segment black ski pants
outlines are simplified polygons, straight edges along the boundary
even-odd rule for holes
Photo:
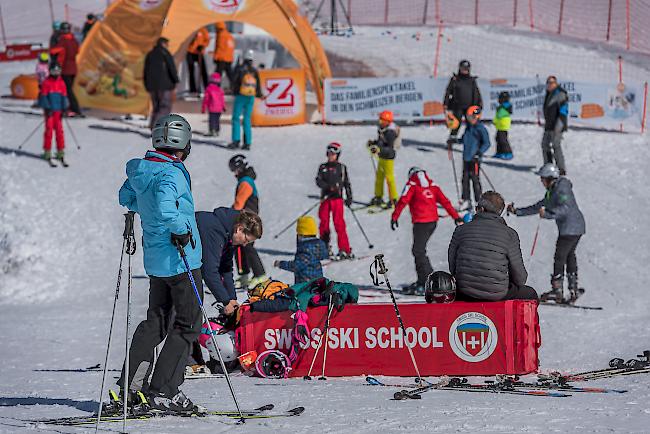
[[[215,68],[215,72],[221,73],[223,83],[224,72],[228,79],[228,83],[229,89],[232,85],[234,80],[232,65],[232,62],[219,61],[215,60],[214,63]]]
[[[427,276],[434,271],[427,255],[427,244],[430,238],[436,229],[437,222],[420,223],[413,223],[413,239],[412,252],[414,259],[418,285],[424,286]]]
[[[238,270],[240,275],[247,275],[252,269],[253,277],[258,277],[265,274],[265,269],[257,251],[254,246],[254,243],[250,243],[245,246],[238,247],[235,251]]]
[[[184,273],[165,278],[150,276],[150,284],[149,305],[146,319],[139,324],[134,333],[129,352],[129,389],[136,391],[143,390],[153,362],[154,348],[167,338],[156,362],[148,389],[152,393],[161,392],[169,396],[175,396],[184,380],[184,372],[192,343],[196,341],[201,331],[202,321],[201,309],[187,273]],[[192,271],[199,294],[203,300],[202,278],[200,268]],[[117,385],[123,385],[124,368]],[[175,316],[170,328],[173,313]]]
[[[187,52],[186,55],[186,62],[188,70],[189,82],[189,92],[193,93],[197,93],[201,91],[200,83],[198,87],[197,86],[194,65],[198,63],[199,72],[201,81],[203,85],[203,89],[207,88],[208,81],[207,70],[204,57],[202,53],[191,53]]]
[[[482,193],[482,188],[480,178],[480,164],[478,160],[474,160],[467,162],[463,161],[462,186],[462,200],[470,200],[470,179],[472,182],[473,191],[476,204],[478,202]]]
[[[76,114],[81,114],[81,111],[78,102],[74,93],[73,85],[74,83],[75,75],[62,75],[62,78],[66,86],[68,101],[69,99],[69,111],[70,111]]]
[[[565,268],[566,266],[566,273],[577,273],[578,268],[577,265],[577,260],[575,252],[580,239],[581,235],[566,235],[562,236],[558,236],[556,243],[556,248],[554,258],[554,265],[553,276],[564,275]]]
[[[498,154],[509,153],[513,153],[509,142],[508,135],[508,131],[496,131],[496,153]]]

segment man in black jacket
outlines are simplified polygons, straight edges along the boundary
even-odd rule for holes
[[[489,191],[482,194],[477,206],[477,214],[471,222],[457,227],[452,237],[448,251],[449,270],[456,280],[457,290],[457,300],[470,301],[496,301],[514,299],[528,299],[537,300],[538,296],[534,289],[526,285],[527,273],[523,262],[518,234],[514,229],[508,227],[501,215],[505,207],[504,201],[500,194],[493,191]]]
[[[444,98],[444,106],[448,119],[452,116],[459,122],[450,128],[450,135],[448,141],[449,145],[457,142],[458,131],[462,123],[462,119],[469,107],[475,105],[482,108],[482,98],[477,83],[477,77],[470,75],[471,63],[467,60],[462,60],[459,64],[458,73],[452,76],[447,86]]]
[[[569,109],[568,108],[568,94],[566,90],[559,85],[555,76],[548,76],[546,83],[546,91],[543,108],[545,122],[544,133],[541,144],[544,164],[556,162],[554,163],[558,168],[561,176],[566,176],[566,167],[561,144],[563,132],[567,131]]]
[[[152,112],[150,118],[150,128],[154,125],[157,119],[171,113],[173,96],[176,85],[179,81],[176,66],[173,58],[168,49],[169,42],[167,38],[159,38],[155,47],[146,55],[144,65],[144,81],[145,89],[149,92],[152,103]]]
[[[236,246],[244,246],[262,237],[262,222],[258,215],[248,210],[239,211],[224,207],[220,207],[210,212],[204,211],[196,213],[196,219],[202,246],[202,264],[201,268],[203,279],[216,300],[224,305],[224,313],[231,316],[238,306],[233,277],[233,255]]]

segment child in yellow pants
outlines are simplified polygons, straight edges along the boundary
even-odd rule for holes
[[[390,111],[384,111],[380,114],[378,132],[378,139],[369,141],[368,145],[371,152],[378,156],[378,162],[375,181],[374,196],[371,201],[371,205],[389,208],[394,207],[399,196],[396,187],[394,171],[394,161],[396,154],[395,148],[397,147],[399,139],[399,127],[393,123],[393,113]],[[389,200],[385,203],[383,202],[384,186],[384,179],[388,185]]]

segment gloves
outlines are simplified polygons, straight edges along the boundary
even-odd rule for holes
[[[391,219],[391,224],[390,222],[391,228],[391,230],[395,231],[395,229],[399,227],[399,224],[397,220]]]
[[[191,232],[189,232],[185,234],[176,234],[172,233],[171,236],[171,241],[174,246],[179,246],[183,247],[187,246],[191,241],[193,249],[194,247],[194,242],[192,238]]]
[[[459,217],[460,218],[455,219],[454,222],[455,220],[455,225],[458,226],[459,226],[464,224],[464,220],[463,219]]]
[[[513,202],[507,205],[507,213],[510,214],[515,214],[517,213],[517,209],[515,207]]]
[[[354,200],[350,197],[347,197],[345,200],[345,204],[348,208],[352,205],[353,201]]]

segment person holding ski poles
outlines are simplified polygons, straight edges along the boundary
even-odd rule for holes
[[[463,60],[459,63],[458,72],[451,77],[445,92],[443,105],[447,116],[448,124],[450,131],[449,137],[447,142],[450,149],[452,145],[458,142],[457,137],[462,120],[470,106],[477,106],[482,107],[482,99],[477,82],[477,77],[471,75],[471,63],[467,60]]]
[[[537,172],[546,190],[545,198],[530,206],[521,208],[516,208],[513,202],[508,205],[508,211],[519,216],[525,216],[539,214],[540,218],[555,220],[559,232],[557,240],[554,258],[553,273],[551,277],[551,290],[542,294],[540,298],[544,301],[553,300],[558,303],[573,303],[585,291],[578,284],[578,270],[576,254],[576,249],[582,235],[586,234],[586,226],[584,217],[577,204],[572,188],[572,183],[568,178],[561,176],[557,167],[551,163],[547,163]],[[565,269],[568,281],[569,299],[564,298],[563,288]]]
[[[147,152],[144,159],[131,159],[126,166],[127,179],[119,190],[119,204],[140,215],[143,236],[144,266],[149,279],[149,305],[146,319],[139,324],[134,334],[129,353],[129,373],[122,372],[118,385],[124,385],[124,374],[128,375],[129,403],[138,403],[137,392],[143,391],[151,408],[176,413],[190,413],[200,409],[179,389],[184,380],[184,368],[192,342],[196,341],[201,331],[202,317],[200,306],[178,248],[183,247],[199,293],[203,297],[201,278],[201,241],[196,235],[198,231],[194,213],[194,202],[190,185],[190,176],[183,163],[191,152],[191,127],[184,117],[171,113],[157,120],[152,129],[152,140],[155,150]],[[150,383],[145,384],[153,365],[154,348],[165,339],[165,343],[154,367]],[[122,400],[126,391],[121,390]]]
[[[350,246],[344,216],[344,203],[348,208],[352,203],[352,192],[346,166],[339,161],[342,145],[333,141],[327,147],[326,153],[328,161],[319,166],[316,179],[316,184],[321,190],[321,202],[318,213],[320,221],[319,229],[320,237],[327,245],[330,257],[335,260],[353,259],[353,255]],[[334,256],[330,243],[330,213],[332,218],[336,232],[339,251],[338,255]],[[345,189],[345,203],[342,195]]]
[[[43,113],[45,118],[44,124],[45,124],[43,148],[43,158],[49,162],[51,166],[56,166],[52,161],[52,135],[55,134],[57,148],[56,159],[65,164],[64,154],[65,150],[65,141],[62,118],[69,105],[66,85],[61,77],[61,68],[58,64],[54,64],[49,69],[49,75],[43,82],[41,86],[38,101],[39,107],[43,109]]]
[[[398,195],[396,187],[394,171],[394,162],[396,154],[396,149],[400,144],[400,128],[393,122],[394,118],[392,111],[382,111],[379,117],[378,136],[377,140],[368,140],[368,147],[371,153],[377,155],[378,159],[375,179],[374,196],[370,203],[372,206],[379,206],[387,208],[394,208]],[[388,183],[388,191],[389,197],[387,203],[383,203],[384,182]]]
[[[468,210],[472,208],[470,194],[470,181],[471,179],[475,200],[477,204],[482,193],[480,177],[480,166],[483,156],[491,146],[488,132],[485,126],[480,123],[481,108],[475,105],[468,108],[466,114],[467,125],[461,140],[463,147],[462,195],[459,210]]]
[[[393,231],[399,226],[398,219],[404,209],[408,204],[410,210],[413,229],[413,238],[412,253],[414,258],[417,277],[417,281],[401,290],[403,295],[424,295],[424,287],[427,276],[434,271],[427,255],[427,243],[435,231],[439,217],[437,208],[438,204],[442,205],[458,226],[464,222],[437,184],[430,179],[426,171],[417,167],[411,167],[408,173],[409,178],[404,188],[391,217],[391,227]]]

